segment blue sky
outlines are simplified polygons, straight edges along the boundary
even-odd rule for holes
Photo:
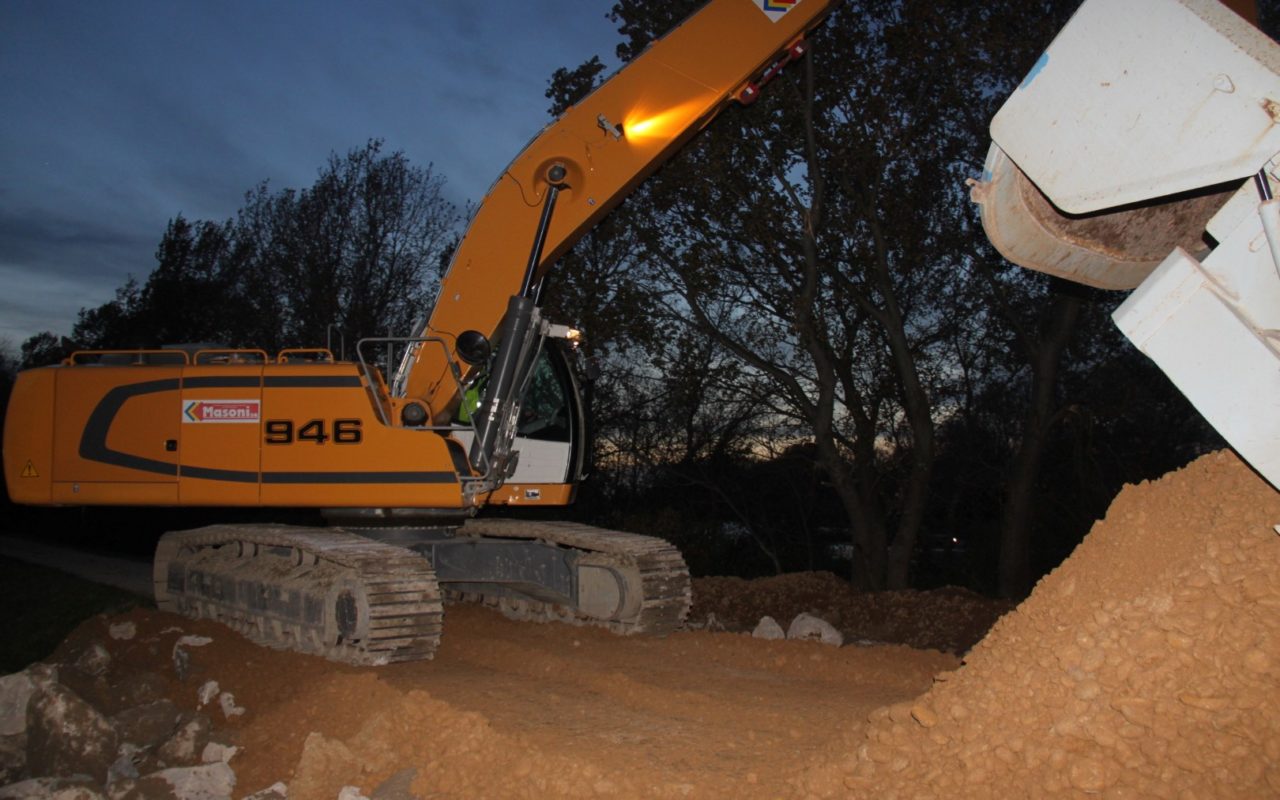
[[[342,3],[335,0],[183,0],[112,3],[0,0],[0,339],[13,348],[41,329],[68,334],[78,309],[106,303],[130,273],[142,280],[154,266],[154,251],[170,217],[220,220],[234,216],[246,191],[266,179],[274,189],[309,186],[331,152],[343,153],[378,137],[420,166],[429,163],[448,180],[447,194],[459,205],[478,198],[527,141],[547,122],[545,85],[553,70],[599,55],[611,66],[618,35],[606,16],[612,0],[500,0],[471,4],[432,1]]]

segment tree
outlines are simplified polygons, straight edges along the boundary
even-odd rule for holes
[[[61,361],[67,354],[63,341],[54,333],[47,331],[43,331],[28,338],[22,343],[20,365],[22,369],[27,369],[55,364]]]
[[[789,69],[751,110],[730,110],[615,213],[614,228],[640,247],[629,256],[642,273],[663,321],[684,323],[739,362],[740,395],[759,398],[758,418],[768,418],[775,435],[805,436],[841,504],[855,549],[854,577],[863,587],[903,586],[909,578],[912,553],[930,512],[937,418],[945,412],[957,371],[948,348],[958,338],[988,334],[956,314],[956,299],[965,294],[976,228],[961,186],[986,144],[985,123],[1017,76],[1008,67],[1012,56],[1028,67],[1069,9],[1062,2],[1037,8],[1042,40],[1027,33],[1025,5],[932,4],[903,0],[888,5],[846,4],[812,37],[814,46],[803,65]],[[618,57],[631,59],[693,9],[694,3],[655,5],[621,0],[610,13],[624,37]],[[590,84],[596,75],[591,63],[556,74],[569,88]],[[987,315],[983,324],[1003,325],[998,315]],[[551,95],[569,103],[572,91]]]
[[[73,336],[85,346],[134,348],[181,342],[211,342],[275,350],[324,342],[331,325],[348,338],[408,333],[427,307],[438,282],[438,266],[456,241],[459,213],[443,196],[444,179],[427,168],[413,167],[402,153],[383,154],[381,142],[373,141],[342,156],[332,155],[311,188],[273,192],[264,183],[245,195],[245,204],[235,219],[223,222],[189,221],[180,214],[170,221],[156,251],[157,265],[141,287],[131,279],[110,303],[81,311]]]

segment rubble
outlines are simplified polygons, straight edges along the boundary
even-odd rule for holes
[[[18,673],[0,677],[0,736],[10,736],[24,733],[26,729],[26,713],[28,702],[35,689],[35,684],[26,673]]]
[[[243,707],[236,704],[234,695],[229,692],[222,692],[219,696],[219,706],[226,718],[243,715],[247,710]]]
[[[794,618],[786,633],[786,638],[792,640],[815,640],[827,645],[838,647],[843,646],[843,636],[834,626],[822,619],[806,612],[798,615]]]
[[[975,645],[998,618],[1015,607],[1012,602],[984,597],[965,589],[950,587],[930,590],[860,591],[844,579],[829,572],[802,572],[755,579],[719,576],[693,578],[693,603],[689,619],[703,619],[713,615],[725,631],[750,633],[761,618],[791,619],[804,612],[830,623],[841,634],[844,641],[864,645],[892,643],[962,655]]]
[[[767,615],[762,617],[751,634],[754,638],[768,640],[780,640],[786,638],[786,634],[780,624],[772,617]]]
[[[152,797],[172,797],[176,800],[230,800],[236,781],[234,771],[224,762],[197,766],[171,768],[157,771],[139,779],[136,791],[140,799]]]
[[[176,732],[158,748],[157,755],[166,762],[171,764],[192,765],[199,763],[200,757],[210,740],[212,729],[212,724],[208,716],[199,712],[186,714]]]
[[[39,683],[29,701],[27,711],[27,770],[35,776],[49,776],[85,774],[104,784],[108,771],[117,756],[118,736],[114,728],[100,712],[67,688],[55,682]]]
[[[168,696],[175,690],[173,681],[153,671],[120,663],[109,645],[134,641],[137,624],[96,620],[76,630],[55,652],[52,663],[37,663],[18,673],[0,677],[0,800],[144,800],[161,797],[177,800],[230,800],[236,777],[228,763],[238,748],[210,740],[214,729],[207,715],[183,710]],[[186,636],[173,643],[173,672],[179,683],[190,668],[190,659],[177,655],[210,639]]]
[[[0,787],[0,800],[103,800],[103,794],[90,778],[82,776],[73,777],[47,777],[30,779]]]
[[[246,796],[243,800],[287,800],[289,793],[288,786],[283,782],[276,782],[267,788]]]
[[[123,621],[125,622],[114,623],[109,626],[108,632],[110,637],[114,640],[119,640],[126,641],[132,639],[136,636],[136,624],[130,621]]]
[[[216,680],[207,680],[197,691],[198,706],[202,707],[212,702],[220,693],[220,686]]]

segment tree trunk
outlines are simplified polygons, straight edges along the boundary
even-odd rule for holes
[[[1082,300],[1078,292],[1061,290],[1055,281],[1055,296],[1049,313],[1043,323],[1038,341],[1028,344],[1032,368],[1031,395],[1023,425],[1023,430],[1006,485],[1006,500],[1002,516],[999,573],[999,589],[1003,596],[1013,598],[1025,597],[1031,587],[1030,544],[1036,485],[1054,416],[1054,397],[1062,356],[1079,316]]]

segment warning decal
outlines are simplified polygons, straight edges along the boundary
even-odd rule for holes
[[[28,460],[23,470],[21,471],[20,476],[24,478],[38,478],[39,474],[36,470],[32,461]]]
[[[184,401],[182,409],[182,423],[258,423],[260,419],[260,401],[256,399],[244,400],[204,400]]]
[[[797,5],[800,0],[755,0],[756,4],[771,21],[776,22]]]

